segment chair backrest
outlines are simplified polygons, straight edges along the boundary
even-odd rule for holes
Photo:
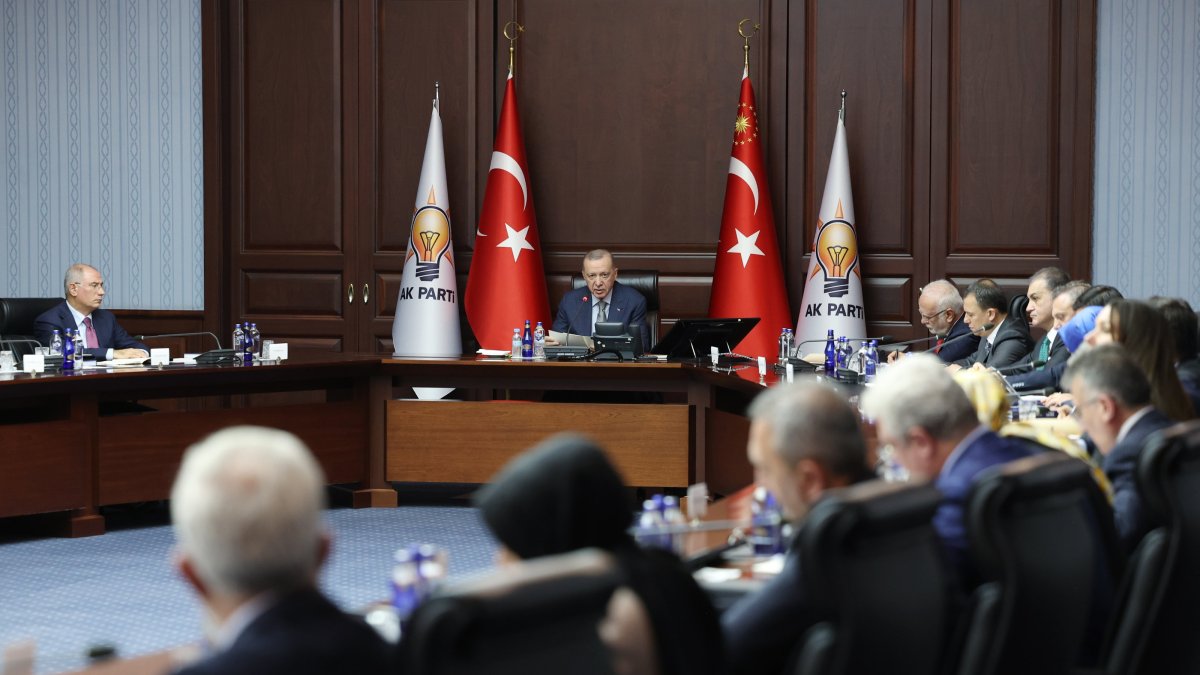
[[[1008,315],[1014,320],[1019,321],[1028,328],[1028,318],[1027,309],[1029,301],[1025,294],[1017,294],[1012,297],[1009,302]]]
[[[35,340],[34,323],[39,315],[62,302],[62,298],[0,298],[0,340],[3,344],[0,348],[13,351],[18,357],[33,352],[33,344],[24,341]]]
[[[1164,540],[1164,555],[1157,582],[1144,591],[1155,595],[1144,600],[1148,605],[1143,642],[1136,645],[1132,664],[1144,673],[1200,673],[1200,594],[1200,420],[1193,420],[1167,429],[1151,437],[1138,459],[1137,481],[1148,515],[1159,525],[1141,542],[1144,547],[1157,532]]]
[[[966,507],[966,525],[972,556],[984,582],[976,591],[958,672],[976,675],[992,673],[1065,673],[1080,663],[1093,660],[1111,610],[1113,593],[1123,565],[1110,509],[1085,463],[1058,453],[1044,453],[986,470],[973,484]]]
[[[952,623],[953,592],[938,539],[930,521],[942,498],[935,488],[873,481],[828,493],[813,507],[797,536],[804,589],[824,619],[806,632],[795,654],[793,672],[800,674],[872,673],[889,672],[936,673],[946,648]]]
[[[426,601],[414,614],[401,642],[399,673],[429,675],[500,675],[561,672],[576,675],[609,675],[613,672],[610,655],[597,630],[606,615],[609,603],[621,580],[611,555],[595,550],[584,550],[566,554],[531,560],[449,588]]]
[[[657,344],[659,336],[660,305],[658,283],[658,270],[626,269],[619,269],[618,279],[621,284],[628,286],[638,291],[646,298],[646,322],[650,340],[644,347],[647,351]],[[572,289],[584,288],[586,284],[581,274],[573,274],[572,279]]]

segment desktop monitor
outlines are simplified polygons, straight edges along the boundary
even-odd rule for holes
[[[742,341],[759,321],[758,317],[735,318],[680,319],[652,350],[654,354],[665,355],[670,359],[704,359],[715,345],[722,354],[732,352],[734,347]]]

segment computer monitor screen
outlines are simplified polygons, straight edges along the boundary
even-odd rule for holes
[[[666,356],[670,359],[689,359],[706,357],[714,345],[722,353],[730,352],[743,340],[759,321],[758,317],[736,318],[679,319],[668,333],[654,346],[652,353]]]

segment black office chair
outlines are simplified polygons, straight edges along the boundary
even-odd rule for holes
[[[963,675],[1069,673],[1077,664],[1093,662],[1111,611],[1112,596],[1123,565],[1110,507],[1084,463],[1059,453],[1045,453],[989,469],[979,476],[969,495],[966,510],[966,524],[972,556],[985,582],[975,591],[959,671]]]
[[[619,269],[618,280],[622,285],[628,286],[640,292],[645,298],[647,307],[645,320],[649,334],[649,343],[643,346],[647,352],[658,342],[660,306],[658,284],[658,272],[654,270],[626,269]],[[574,274],[572,278],[572,289],[585,288],[586,283],[580,274]]]
[[[1009,303],[1008,315],[1023,324],[1028,328],[1029,327],[1027,310],[1029,302],[1028,297],[1024,294],[1019,294],[1012,297]]]
[[[591,548],[566,554],[531,560],[446,590],[425,602],[414,614],[401,642],[399,672],[409,675],[525,675],[531,673],[569,673],[573,675],[612,675],[611,655],[598,634],[598,625],[606,615],[610,599],[620,584],[619,573],[610,555]]]
[[[954,592],[945,568],[942,547],[930,522],[942,496],[931,486],[916,486],[873,481],[828,493],[811,511],[797,536],[805,590],[824,619],[806,632],[793,659],[795,675],[855,673],[937,673],[946,650],[953,622]]]
[[[34,326],[36,318],[41,314],[62,302],[62,298],[0,298],[0,349],[13,351],[19,362],[22,355],[33,353],[36,341]]]
[[[1146,535],[1139,547],[1162,547],[1161,560],[1154,560],[1143,584],[1131,591],[1134,602],[1143,605],[1137,609],[1145,615],[1140,625],[1130,626],[1124,635],[1118,632],[1113,641],[1109,673],[1193,673],[1200,672],[1200,581],[1200,420],[1193,420],[1170,428],[1151,437],[1138,459],[1137,480],[1147,513],[1160,525]]]

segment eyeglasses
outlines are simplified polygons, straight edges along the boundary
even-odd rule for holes
[[[943,310],[930,315],[927,315],[919,311],[918,310],[918,314],[925,320],[930,321],[934,319],[942,314],[947,310]]]
[[[93,290],[101,289],[105,288],[105,282],[91,282],[87,284],[80,282],[73,282],[73,285],[78,286],[85,286]]]

